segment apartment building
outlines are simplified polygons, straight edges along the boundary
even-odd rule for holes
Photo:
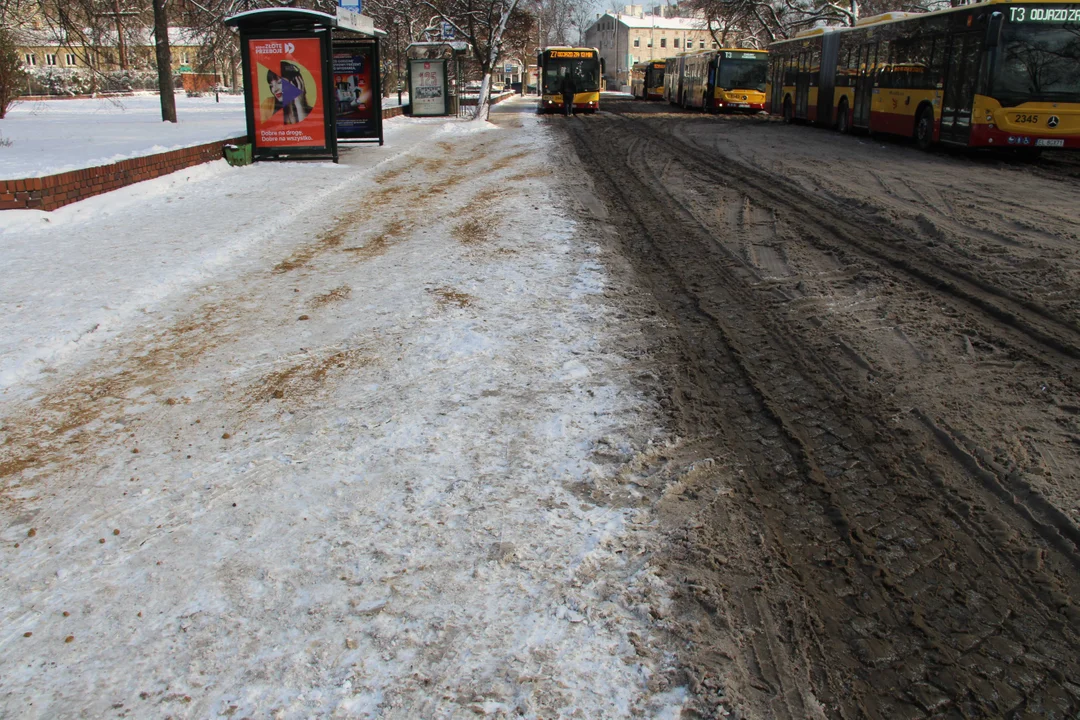
[[[681,53],[716,48],[717,44],[706,28],[706,21],[699,17],[671,16],[669,7],[661,6],[651,8],[649,13],[645,13],[640,5],[624,6],[622,12],[610,11],[598,16],[595,22],[585,31],[585,45],[599,50],[608,87],[613,90],[629,84],[629,71],[635,62],[671,57]]]

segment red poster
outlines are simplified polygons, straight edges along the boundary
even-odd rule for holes
[[[317,38],[275,38],[269,39],[249,40],[250,65],[253,75],[251,82],[254,103],[255,131],[254,143],[256,147],[326,147],[324,108],[322,102],[322,60],[321,41]]]

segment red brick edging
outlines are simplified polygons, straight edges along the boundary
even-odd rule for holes
[[[222,159],[224,144],[247,143],[247,136],[234,138],[126,160],[116,163],[35,178],[0,180],[0,210],[13,209],[37,209],[50,211],[84,199],[142,181],[152,179],[196,165]],[[403,107],[383,108],[383,119],[403,115]]]
[[[71,203],[142,181],[156,178],[189,167],[222,158],[225,143],[246,143],[245,136],[126,160],[117,163],[71,171],[42,177],[0,181],[0,209],[37,209],[51,211]]]

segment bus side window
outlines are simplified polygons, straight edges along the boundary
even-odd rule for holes
[[[852,85],[851,78],[852,67],[851,66],[851,52],[850,48],[841,48],[838,57],[835,85],[837,87],[849,87]]]
[[[922,37],[915,40],[911,61],[917,69],[912,77],[911,88],[932,89],[934,85],[931,73],[933,48],[934,44],[932,37]]]
[[[883,40],[877,44],[876,51],[876,58],[875,65],[876,73],[874,86],[879,87],[880,79],[883,74],[887,75],[889,52],[890,43],[886,40]]]
[[[927,84],[929,88],[940,89],[943,87],[943,75],[942,70],[944,62],[946,40],[944,36],[938,36],[933,39],[928,63],[929,69]]]

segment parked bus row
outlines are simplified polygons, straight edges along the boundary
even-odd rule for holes
[[[964,146],[1024,149],[1080,148],[1080,4],[1054,0],[1032,3],[991,0],[979,4],[954,7],[928,13],[890,13],[864,19],[852,28],[816,29],[770,46],[768,109],[790,121],[798,119],[847,131],[855,128],[912,137],[925,149],[938,142]]]
[[[1004,148],[1035,152],[1043,148],[1080,148],[1080,3],[1068,0],[1025,1],[991,0],[925,13],[888,13],[860,20],[855,27],[816,28],[770,45],[768,51],[730,48],[688,54],[633,66],[633,96],[707,111],[763,109],[790,122],[797,120],[848,132],[854,129],[912,137],[922,149],[940,143],[963,146]]]

